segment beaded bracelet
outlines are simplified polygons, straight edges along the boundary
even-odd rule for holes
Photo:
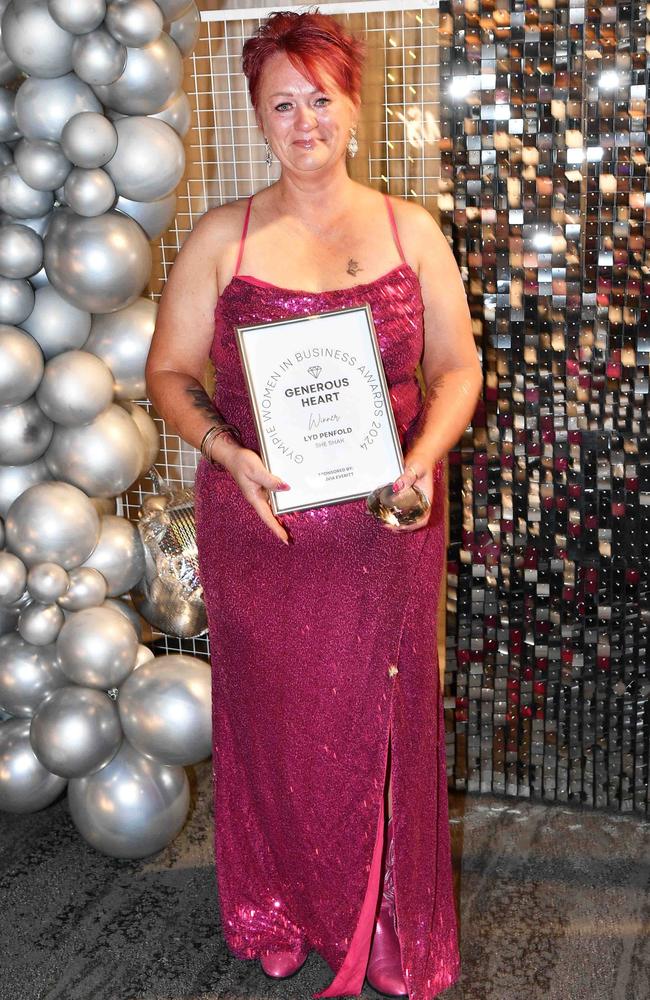
[[[200,451],[203,456],[212,466],[220,464],[215,462],[211,455],[211,446],[216,437],[223,433],[231,433],[241,445],[241,434],[238,428],[231,424],[225,422],[217,425],[213,425],[207,430],[202,439],[200,445]]]

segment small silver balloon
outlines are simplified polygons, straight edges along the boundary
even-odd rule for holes
[[[49,191],[40,191],[26,184],[21,177],[16,164],[13,163],[2,168],[0,172],[0,209],[15,218],[29,218],[46,214],[53,207],[53,194]]]
[[[115,382],[115,394],[118,399],[141,399],[146,397],[145,366],[153,335],[157,312],[157,304],[148,298],[138,298],[135,302],[122,310],[94,317],[85,349],[100,358],[112,372]]]
[[[53,433],[53,423],[43,414],[33,397],[19,404],[0,408],[0,463],[9,466],[31,463],[42,456],[48,447]]]
[[[82,216],[91,217],[100,215],[112,208],[116,199],[116,193],[114,185],[106,171],[100,168],[87,169],[75,167],[69,174],[64,186],[64,193],[66,202],[72,210]]]
[[[3,551],[0,554],[0,605],[11,605],[21,597],[25,589],[27,574],[25,566],[19,558],[11,553]]]
[[[41,269],[43,257],[43,243],[41,237],[29,227],[15,223],[0,226],[0,275],[14,279],[23,279],[33,276]]]
[[[63,567],[54,562],[41,562],[31,567],[27,576],[27,588],[35,601],[47,604],[58,600],[67,592],[69,585],[69,575]]]
[[[115,757],[102,769],[89,776],[70,780],[68,790],[68,802],[72,819],[82,836],[97,850],[112,857],[129,859],[142,858],[158,852],[176,837],[185,823],[190,802],[188,777],[184,769],[160,764],[140,754],[125,740]]]
[[[85,111],[102,112],[102,105],[89,86],[77,77],[75,73],[70,73],[52,80],[29,77],[19,87],[16,97],[16,121],[21,133],[28,138],[39,138],[60,141],[62,131],[65,125],[72,116]]]
[[[44,374],[36,394],[36,399],[42,412],[59,425],[71,427],[90,422],[111,405],[113,398],[113,376],[102,360],[87,351],[76,350],[64,352],[49,360],[45,366]]]
[[[104,115],[91,112],[82,112],[81,114],[73,116],[64,127],[61,139],[61,146],[69,160],[77,166],[90,169],[103,166],[112,158],[117,147],[117,133],[112,123]]]
[[[107,598],[102,606],[113,609],[124,616],[126,620],[130,622],[136,633],[139,644],[142,640],[143,624],[143,619],[135,609],[130,602],[125,599],[113,598]]]
[[[55,641],[64,622],[64,613],[57,604],[51,604],[31,603],[20,612],[18,620],[18,632],[26,642],[38,646],[49,645]]]
[[[158,6],[161,8],[165,22],[171,22],[184,15],[192,3],[192,0],[157,0]]]
[[[107,515],[101,518],[100,534],[96,547],[83,565],[98,570],[106,580],[108,587],[107,594],[113,597],[127,593],[141,578],[144,572],[144,552],[137,527],[126,518],[113,515]]]
[[[112,405],[90,423],[76,427],[56,426],[51,443],[46,453],[46,461],[53,477],[74,484],[93,496],[116,496],[130,487],[139,476],[144,457],[144,445],[138,430],[130,416],[120,406]]]
[[[74,39],[70,33],[59,26],[50,14],[45,0],[16,0],[7,7],[2,20],[2,41],[4,49],[12,62],[27,74],[44,78],[55,78],[67,73],[72,69],[72,47]]]
[[[59,606],[68,611],[77,611],[92,607],[97,607],[103,604],[107,593],[107,585],[105,579],[99,571],[85,567],[78,567],[69,572],[69,585],[66,593],[58,599]]]
[[[84,34],[92,31],[100,25],[105,18],[106,10],[106,0],[49,0],[48,7],[51,16],[59,26],[76,35]]]
[[[179,49],[168,35],[164,33],[156,40],[142,47],[127,47],[127,59],[123,73],[115,82],[105,86],[94,86],[95,92],[105,106],[127,115],[147,115],[159,111],[176,91],[181,87],[183,78],[183,63]]]
[[[39,459],[34,462],[23,465],[13,466],[0,465],[0,515],[5,517],[14,501],[31,486],[50,479],[50,475],[44,459]]]
[[[133,626],[123,615],[113,608],[102,606],[82,610],[69,615],[57,639],[56,647],[62,671],[70,680],[81,685],[107,690],[122,684],[134,667],[139,641]]]
[[[15,102],[16,98],[13,91],[2,88],[0,91],[0,139],[3,143],[15,141],[19,139],[21,134],[16,119]]]
[[[176,214],[177,195],[173,193],[164,198],[151,202],[137,202],[120,196],[115,205],[115,210],[132,218],[141,226],[150,240],[156,239],[168,230],[174,221]]]
[[[142,477],[154,464],[160,451],[160,436],[155,421],[145,409],[133,402],[123,400],[120,404],[132,418],[137,426],[143,440],[145,452],[141,473]]]
[[[54,645],[37,646],[27,642],[15,632],[0,637],[0,706],[12,716],[23,717],[31,717],[43,700],[49,693],[69,682],[61,670]]]
[[[116,705],[106,693],[92,688],[71,685],[59,689],[47,697],[40,705],[31,721],[30,740],[33,751],[44,766],[51,772],[67,778],[81,777],[95,772],[108,764],[118,751],[122,741],[122,731]]]
[[[11,278],[0,276],[0,324],[18,325],[23,323],[32,311],[34,303],[34,292],[30,282],[25,279]]]
[[[107,29],[116,40],[127,46],[134,47],[145,45],[154,41],[160,37],[163,27],[163,18],[161,10],[153,0],[128,0],[128,2],[116,2],[110,3],[107,9],[105,25]]]
[[[33,309],[22,325],[25,330],[31,335],[39,346],[45,358],[49,359],[65,351],[81,347],[87,339],[91,325],[91,317],[90,312],[78,308],[67,301],[50,284],[36,289]]]
[[[44,369],[43,358],[40,348],[30,335],[13,326],[0,325],[0,406],[15,405],[23,402],[32,396],[40,382]],[[2,258],[4,229],[23,228],[21,227],[2,227],[0,231],[0,261]]]
[[[210,755],[212,746],[211,703],[211,673],[209,664],[194,657],[183,655],[171,655],[157,658],[142,665],[126,679],[119,691],[118,704],[121,723],[128,741],[144,755],[170,765],[189,765],[197,763]]]
[[[184,58],[189,56],[197,44],[200,32],[200,13],[196,3],[192,2],[186,12],[179,17],[173,20],[169,27],[169,34],[179,48]]]
[[[14,158],[16,166],[22,180],[32,188],[43,191],[53,191],[63,184],[71,168],[71,163],[63,152],[60,145],[52,140],[40,139],[22,139],[17,145],[14,152]]]
[[[66,787],[67,780],[48,771],[37,758],[32,749],[29,738],[30,727],[31,723],[29,719],[10,719],[0,723],[0,811],[15,813],[29,813],[37,811],[53,803]]]
[[[45,268],[50,281],[60,294],[77,307],[96,313],[112,312],[128,305],[138,297],[149,280],[152,260],[151,248],[144,232],[134,221],[119,213],[112,211],[93,218],[84,218],[64,208],[56,211],[45,239]]]
[[[130,199],[147,202],[166,197],[176,188],[183,174],[185,165],[184,147],[177,133],[166,123],[153,118],[136,116],[119,119],[115,124],[118,140],[116,154],[106,165],[106,170],[111,177],[119,194]],[[152,171],[152,163],[156,164],[156,169]]]
[[[127,56],[127,49],[106,30],[100,28],[92,32],[79,36],[74,41],[72,52],[72,62],[74,70],[78,77],[92,86],[111,84],[119,78],[124,69]]]
[[[63,482],[43,482],[28,488],[13,503],[7,515],[5,524],[8,548],[16,554],[29,566],[42,562],[55,562],[67,569],[78,566],[88,558],[98,540],[100,527],[99,517],[88,497],[78,488]]]
[[[174,94],[160,111],[150,117],[160,120],[171,126],[178,135],[182,137],[188,132],[191,124],[191,106],[187,95],[183,89]]]

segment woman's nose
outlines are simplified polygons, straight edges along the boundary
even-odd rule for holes
[[[296,126],[303,130],[311,130],[316,124],[317,120],[315,112],[308,106],[298,106],[296,110]]]

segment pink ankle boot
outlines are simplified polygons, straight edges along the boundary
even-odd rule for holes
[[[309,947],[298,944],[297,948],[265,953],[261,956],[260,960],[262,968],[266,975],[276,979],[289,977],[295,974],[304,964],[309,954]]]
[[[386,863],[381,906],[375,927],[366,975],[370,985],[378,992],[391,997],[407,996],[407,987],[402,973],[400,947],[397,932],[394,887],[394,851],[392,821],[392,816],[387,825]]]

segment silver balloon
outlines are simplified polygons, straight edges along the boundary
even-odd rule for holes
[[[44,454],[52,438],[53,426],[50,420],[44,415],[33,397],[12,407],[0,407],[0,463],[8,466],[32,463]]]
[[[49,0],[48,6],[51,17],[64,29],[74,34],[84,34],[92,31],[100,25],[104,19],[106,12],[106,0]]]
[[[151,249],[144,232],[134,221],[119,213],[112,211],[94,218],[87,218],[74,214],[68,209],[60,209],[55,214],[45,239],[45,267],[50,282],[66,299],[78,307],[96,313],[112,312],[128,305],[138,297],[149,280],[152,261]]]
[[[119,691],[118,704],[120,719],[127,739],[140,752],[165,764],[186,766],[197,763],[210,755],[212,746],[211,703],[211,673],[209,664],[194,657],[183,655],[162,656],[142,665],[126,679]]]
[[[154,659],[154,653],[148,646],[141,644],[138,647],[138,651],[134,670],[138,669],[142,664]]]
[[[14,92],[3,88],[0,91],[0,139],[3,143],[15,141],[20,138],[20,131],[16,120],[15,103],[16,97]]]
[[[171,126],[178,135],[182,137],[188,132],[191,124],[191,107],[189,99],[185,91],[180,90],[170,98],[170,99],[160,111],[150,117],[160,120]]]
[[[42,562],[55,562],[67,569],[79,566],[91,553],[98,539],[100,527],[99,517],[88,497],[78,488],[63,482],[43,482],[30,487],[15,500],[7,514],[5,526],[7,534],[8,548],[20,557],[29,567]]]
[[[157,112],[181,86],[183,78],[183,64],[180,51],[170,37],[164,33],[157,40],[143,47],[128,47],[126,65],[121,76],[112,84],[94,87],[95,92],[104,105],[127,115],[147,115]]]
[[[59,141],[64,127],[68,120],[75,115],[84,111],[101,112],[103,107],[89,86],[82,81],[73,72],[52,80],[48,80],[30,77],[21,84],[16,96],[16,121],[21,133],[28,138],[39,138]]]
[[[102,606],[113,609],[125,617],[126,620],[130,622],[136,633],[139,644],[142,640],[143,624],[143,619],[131,604],[125,599],[111,598],[107,598]]]
[[[28,488],[51,478],[44,459],[38,459],[36,462],[17,466],[0,466],[0,515],[5,517],[14,501]]]
[[[27,74],[44,78],[60,77],[72,70],[72,47],[74,39],[70,33],[59,26],[49,13],[46,0],[14,0],[7,8],[2,20],[2,40],[4,49],[12,62]]]
[[[55,691],[42,702],[31,721],[30,740],[33,751],[44,766],[52,773],[68,778],[82,777],[101,769],[115,756],[122,742],[122,732],[116,705],[106,693],[93,688],[70,685]]]
[[[175,20],[182,16],[188,9],[191,6],[192,0],[157,0],[158,5],[161,9],[166,23]]]
[[[49,645],[55,641],[64,622],[64,613],[57,604],[48,604],[32,603],[21,611],[18,620],[18,632],[26,642],[38,646]]]
[[[78,567],[69,572],[69,588],[58,600],[59,605],[67,611],[77,611],[92,607],[98,607],[104,602],[107,591],[107,585],[105,579],[99,571],[84,567]]]
[[[45,358],[49,359],[64,351],[81,347],[87,339],[91,325],[91,314],[71,304],[48,284],[36,290],[33,310],[21,326],[32,336],[41,349]]]
[[[102,360],[112,372],[115,382],[115,394],[118,399],[140,399],[146,397],[145,366],[153,335],[157,312],[157,304],[148,298],[139,298],[129,306],[115,312],[94,317],[89,336],[84,348]]]
[[[56,644],[57,652],[63,673],[75,683],[105,690],[121,685],[133,669],[137,655],[138,637],[131,623],[115,609],[103,606],[90,608],[71,613],[62,628]]]
[[[150,240],[156,239],[170,228],[175,218],[177,198],[175,192],[165,198],[150,202],[138,202],[121,197],[116,201],[115,210],[132,218],[141,226]]]
[[[65,569],[56,563],[50,562],[43,562],[32,566],[27,577],[27,587],[35,601],[47,604],[56,601],[64,595],[68,590],[70,579]]]
[[[77,166],[89,169],[102,166],[112,158],[117,147],[117,133],[113,125],[104,115],[91,112],[83,112],[70,119],[63,129],[61,141],[62,148],[69,160]]]
[[[72,62],[74,70],[78,77],[92,86],[111,84],[121,76],[125,66],[127,55],[127,49],[106,30],[100,28],[90,33],[79,36],[74,40],[72,51]]]
[[[11,553],[3,551],[0,554],[0,605],[11,605],[21,597],[25,589],[27,574],[25,566],[19,558]]]
[[[82,216],[91,217],[100,215],[112,208],[116,199],[116,193],[114,185],[106,171],[100,168],[87,169],[75,167],[70,173],[64,185],[64,193],[66,202],[72,210]]]
[[[160,436],[154,420],[144,408],[133,402],[123,400],[120,404],[133,419],[143,439],[145,453],[141,473],[142,477],[154,464],[160,451]]]
[[[108,5],[105,26],[115,39],[127,46],[136,47],[151,43],[160,37],[163,27],[163,18],[161,10],[153,0],[128,0],[128,2],[113,2]]]
[[[36,394],[36,399],[41,410],[57,424],[69,427],[85,424],[93,420],[111,404],[113,399],[113,376],[103,361],[87,351],[74,350],[61,353],[47,362],[42,380]]]
[[[138,430],[130,416],[119,406],[113,404],[90,423],[79,427],[68,427],[56,426],[50,446],[45,456],[48,467],[53,477],[74,484],[93,496],[116,496],[128,489],[138,478],[144,458],[144,446]]]
[[[144,552],[137,527],[125,518],[112,515],[102,516],[99,540],[95,548],[83,565],[98,570],[106,580],[108,587],[107,594],[112,597],[127,593],[141,578],[144,572]]]
[[[0,209],[15,218],[29,218],[46,214],[52,208],[54,199],[51,191],[40,191],[26,184],[21,177],[16,164],[13,163],[2,168],[0,172]]]
[[[37,811],[53,803],[65,788],[68,780],[51,773],[42,765],[33,752],[29,738],[30,720],[10,719],[0,724],[0,810],[15,813],[29,813]]]
[[[120,195],[138,201],[151,201],[166,197],[174,190],[183,175],[185,164],[185,157],[183,144],[177,133],[167,124],[154,118],[135,116],[120,119],[114,124],[119,138],[115,156],[105,165]]]
[[[1,30],[0,26],[0,84],[5,84],[11,82],[20,74],[20,70],[12,63],[6,54],[2,45]],[[0,20],[2,16],[10,0],[0,0]]]
[[[19,224],[8,224],[0,227],[0,275],[14,279],[20,279],[27,278],[37,273],[42,266],[43,254],[43,245],[41,237],[30,228]]]
[[[199,37],[200,29],[200,14],[195,2],[192,2],[186,12],[179,17],[173,20],[169,27],[169,34],[179,48],[184,58],[188,57],[196,46]]]
[[[0,325],[0,406],[15,405],[23,402],[33,395],[42,377],[44,365],[41,350],[32,337],[13,326]],[[3,245],[2,241],[3,229],[0,229],[0,261],[2,257]]]
[[[22,180],[33,189],[44,191],[53,191],[63,184],[71,168],[71,164],[58,143],[45,139],[21,139],[14,151],[15,164]]]
[[[9,278],[0,276],[0,323],[4,324],[17,325],[23,323],[32,311],[34,303],[34,292],[30,282],[25,279]]]
[[[163,765],[144,757],[124,740],[116,756],[102,769],[86,777],[71,779],[68,788],[68,802],[72,819],[82,836],[98,851],[117,858],[141,858],[158,852],[175,838],[182,828],[188,813],[190,800],[187,774],[183,768]]]
[[[12,716],[31,717],[43,699],[54,690],[69,683],[61,670],[54,645],[37,646],[29,643],[16,633],[11,633],[0,637],[0,706]]]

